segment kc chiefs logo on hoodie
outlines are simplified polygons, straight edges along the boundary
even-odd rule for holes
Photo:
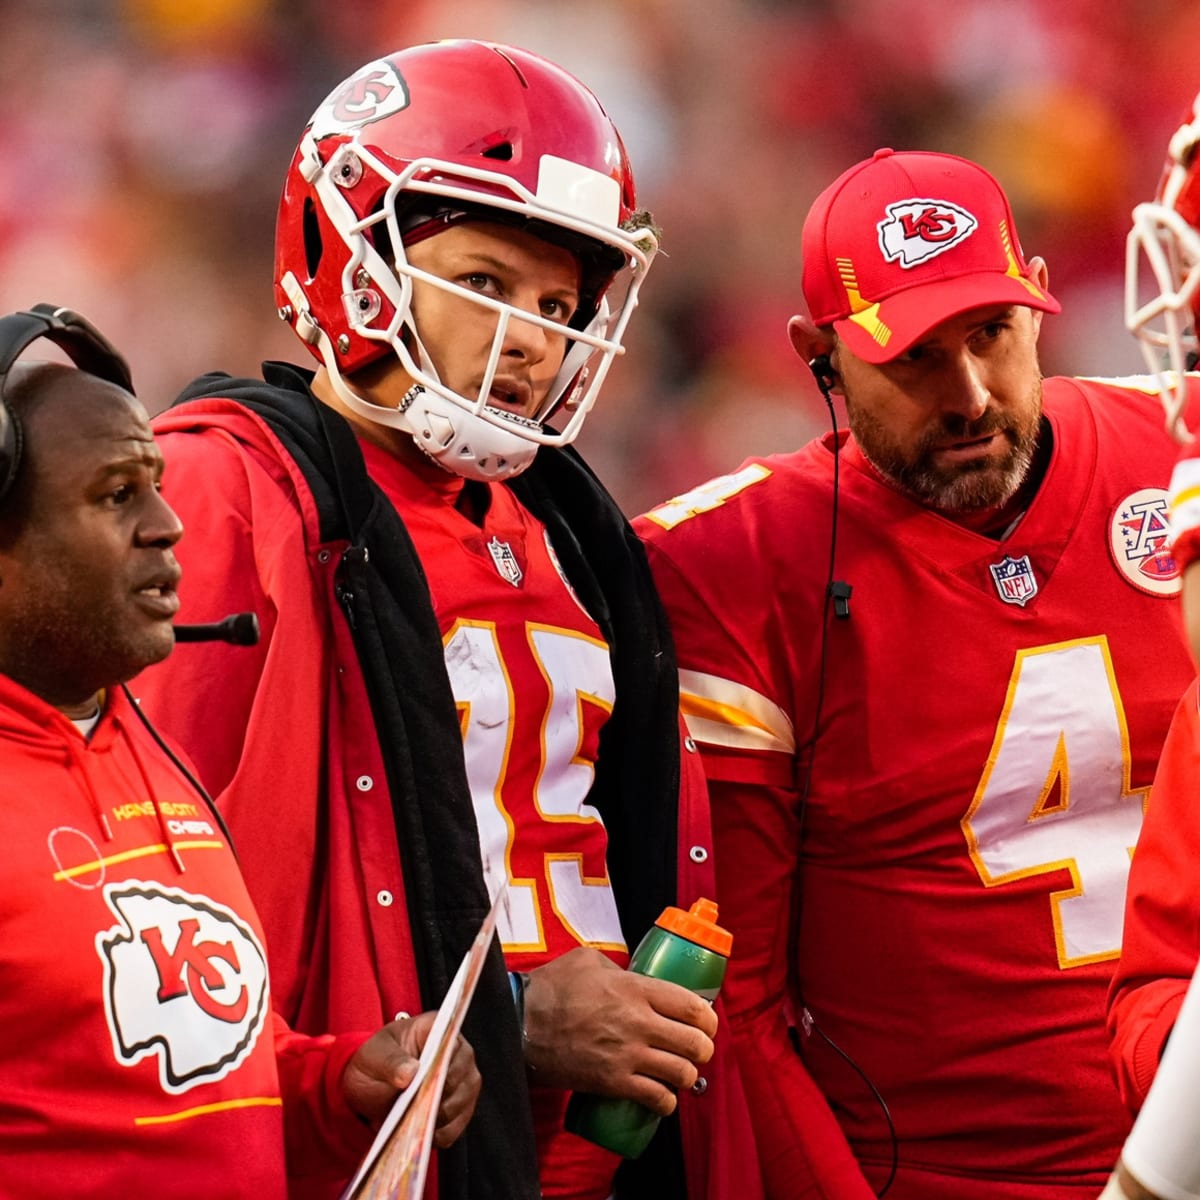
[[[96,936],[96,947],[104,967],[104,1001],[116,1058],[128,1066],[157,1054],[160,1082],[165,1091],[176,1094],[225,1076],[237,1068],[253,1050],[270,1011],[265,953],[253,930],[231,910],[207,898],[149,882],[128,882],[106,886],[103,897],[119,923]]]

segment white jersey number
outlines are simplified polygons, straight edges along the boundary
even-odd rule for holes
[[[973,862],[985,885],[991,887],[1067,868],[1072,886],[1049,896],[1060,968],[1113,959],[1119,954],[1129,860],[1140,829],[1148,787],[1131,787],[1129,736],[1107,640],[1101,636],[1018,652],[988,762],[962,826]]]
[[[519,830],[504,797],[516,705],[522,700],[512,683],[492,624],[464,621],[457,623],[445,641],[445,659],[455,700],[463,713],[464,753],[479,832],[484,875],[492,900],[507,886],[508,899],[501,907],[497,927],[505,951],[546,949],[538,888],[547,887],[550,904],[561,922],[581,944],[624,950],[625,946],[609,878],[584,876],[581,856],[569,852],[544,854],[544,879],[513,877],[512,849]],[[549,689],[549,703],[541,718],[541,765],[532,799],[541,821],[576,824],[600,822],[599,812],[584,802],[595,777],[593,764],[578,755],[584,736],[581,703],[585,699],[610,711],[616,698],[607,646],[570,630],[526,624],[529,649]]]

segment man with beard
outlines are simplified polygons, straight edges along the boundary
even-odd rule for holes
[[[677,641],[685,712],[710,776],[720,911],[736,937],[725,992],[771,1197],[1025,1200],[1093,1196],[1101,1189],[1129,1124],[1106,1066],[1103,1001],[1121,937],[1124,886],[1158,752],[1174,705],[1192,673],[1177,628],[1178,571],[1165,548],[1166,487],[1175,454],[1150,380],[1041,379],[1036,347],[1043,315],[1058,312],[1042,259],[1023,257],[1008,201],[996,180],[976,164],[946,154],[880,152],[841,175],[816,201],[803,226],[803,290],[809,313],[791,319],[789,336],[827,398],[842,396],[850,425],[792,453],[757,459],[653,510],[638,521]]]

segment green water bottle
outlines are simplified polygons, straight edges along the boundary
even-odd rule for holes
[[[628,970],[680,984],[712,1003],[719,993],[732,943],[732,934],[716,924],[718,908],[715,902],[701,897],[687,911],[668,906],[634,951]],[[566,1107],[565,1129],[627,1158],[637,1158],[650,1142],[661,1117],[633,1100],[574,1093]]]

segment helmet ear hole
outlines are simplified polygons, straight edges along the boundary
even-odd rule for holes
[[[511,142],[506,140],[493,146],[482,152],[481,157],[501,161],[511,161],[514,156],[514,148]]]
[[[303,235],[308,279],[312,280],[317,274],[323,252],[323,241],[314,204],[311,198],[307,198],[304,203],[303,216]]]

